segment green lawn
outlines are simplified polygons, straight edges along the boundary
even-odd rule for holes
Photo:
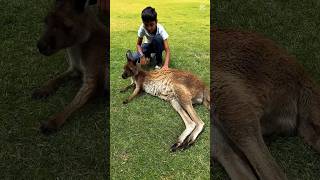
[[[111,126],[110,147],[111,178],[116,179],[209,179],[209,111],[203,106],[196,106],[196,110],[201,118],[206,124],[206,128],[197,141],[194,146],[185,151],[172,153],[168,150],[172,144],[184,129],[184,125],[180,117],[173,109],[169,103],[152,96],[145,94],[135,99],[127,105],[123,105],[122,101],[130,95],[131,91],[124,93],[119,93],[119,90],[129,84],[131,80],[123,80],[121,77],[123,65],[126,63],[125,53],[127,49],[135,50],[135,45],[137,38],[137,30],[141,23],[140,14],[143,8],[149,5],[154,6],[158,14],[158,20],[166,29],[169,34],[169,44],[171,51],[171,60],[170,67],[190,71],[199,76],[209,86],[209,58],[210,60],[209,45],[209,1],[197,0],[190,0],[172,1],[168,0],[158,1],[144,1],[140,0],[136,1],[117,1],[113,0],[111,3],[111,41],[110,58],[111,70],[110,74],[111,86],[111,108],[110,113],[111,117],[110,122]]]
[[[276,1],[272,0],[268,1],[242,0],[237,1],[219,0],[212,3],[213,8],[212,11],[213,22],[215,26],[227,28],[241,29],[259,32],[276,41],[280,45],[284,47],[292,54],[296,56],[299,62],[303,64],[306,70],[320,83],[320,40],[319,36],[320,28],[320,16],[319,11],[320,5],[319,1],[313,0]],[[277,161],[286,173],[289,179],[318,179],[320,175],[320,155],[312,149],[303,143],[302,139],[298,137],[286,137],[279,138],[270,145],[271,152]],[[212,175],[212,179],[226,179],[226,174],[218,164],[214,169]]]
[[[47,137],[39,133],[39,123],[46,120],[49,115],[62,110],[63,106],[69,103],[79,88],[79,83],[72,83],[60,88],[55,95],[45,100],[32,100],[31,96],[33,89],[39,87],[51,77],[63,71],[67,68],[64,51],[50,57],[43,57],[36,48],[36,43],[43,29],[43,19],[53,1],[39,0],[20,1],[0,1],[0,26],[1,30],[0,37],[0,65],[1,69],[0,74],[0,170],[0,179],[81,179],[102,179],[105,173],[106,145],[106,125],[104,99],[96,99],[70,117],[63,128],[57,133]]]

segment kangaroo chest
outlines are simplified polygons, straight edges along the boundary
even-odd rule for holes
[[[83,63],[83,61],[80,47],[76,46],[68,48],[67,49],[68,62],[70,67],[70,68],[81,72],[84,73],[85,69]]]
[[[171,100],[174,96],[174,90],[170,80],[167,78],[149,79],[147,78],[143,84],[143,90],[147,93],[151,95],[156,96],[162,99],[167,101]]]

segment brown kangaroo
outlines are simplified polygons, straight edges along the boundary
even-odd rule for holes
[[[132,77],[135,87],[133,93],[122,103],[126,104],[139,94],[139,92],[143,90],[147,93],[160,98],[171,103],[172,107],[179,113],[186,127],[182,134],[178,138],[176,142],[171,147],[171,151],[175,151],[179,149],[183,149],[187,148],[194,143],[197,137],[202,131],[205,123],[199,118],[192,105],[196,103],[199,104],[203,103],[208,109],[210,104],[210,98],[209,91],[201,80],[191,73],[173,69],[166,70],[144,71],[136,64],[136,61],[132,60],[130,50],[127,53],[127,63],[124,67],[124,71],[122,75],[124,79]],[[132,88],[132,85],[128,86]],[[126,91],[129,88],[125,88]]]
[[[65,107],[63,111],[55,114],[48,118],[50,119],[41,125],[40,130],[44,133],[49,133],[58,129],[72,113],[81,107],[93,96],[102,94],[107,87],[107,75],[107,30],[97,19],[89,9],[79,5],[77,0],[57,0],[54,9],[45,17],[45,30],[37,45],[39,52],[47,56],[51,55],[62,49],[66,49],[69,66],[68,70],[57,77],[48,81],[44,86],[38,89],[33,92],[33,98],[44,98],[55,92],[61,84],[72,77],[82,77],[82,85],[78,92],[70,104]]]
[[[320,152],[320,89],[316,84],[297,62],[295,58],[291,56],[283,49],[278,47],[273,41],[255,33],[244,32],[232,30],[211,29],[212,38],[211,42],[212,66],[211,92],[213,100],[213,107],[212,116],[213,120],[212,133],[212,144],[213,152],[212,156],[221,163],[232,180],[254,179],[273,180],[287,179],[285,174],[276,163],[270,153],[264,141],[263,136],[267,136],[273,134],[286,134],[291,135],[296,133],[303,138],[305,142]]]

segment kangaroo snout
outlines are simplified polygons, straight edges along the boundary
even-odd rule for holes
[[[37,47],[40,53],[47,56],[51,55],[53,53],[50,53],[50,46],[48,44],[41,40],[40,39],[37,43]]]
[[[127,79],[128,77],[126,73],[123,73],[122,76],[123,79]]]

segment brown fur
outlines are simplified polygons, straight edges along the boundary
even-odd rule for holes
[[[259,179],[270,180],[287,179],[284,173],[273,159],[264,141],[263,136],[274,134],[294,134],[296,131],[304,140],[308,144],[320,152],[320,142],[319,138],[320,132],[320,104],[319,89],[309,76],[297,62],[294,57],[289,55],[285,50],[280,48],[272,41],[257,34],[230,30],[213,29],[211,33],[213,37],[211,42],[212,64],[211,94],[212,94],[214,110],[212,116],[214,122],[212,127],[213,157],[219,161],[225,168],[231,179]]]
[[[49,56],[62,49],[66,49],[67,51],[69,65],[70,65],[68,70],[57,77],[48,81],[43,87],[34,91],[33,96],[35,98],[44,98],[55,92],[62,83],[74,76],[82,78],[82,86],[75,97],[70,104],[65,107],[63,111],[52,115],[47,122],[43,123],[40,128],[43,133],[49,133],[59,128],[73,112],[81,107],[92,97],[98,94],[102,94],[107,83],[106,79],[107,64],[106,60],[107,56],[107,32],[105,28],[90,11],[89,9],[84,9],[80,12],[79,9],[75,9],[76,0],[61,0],[56,2],[55,8],[46,16],[45,21],[46,28],[37,45],[40,52],[45,55]]]
[[[209,91],[201,80],[191,73],[174,69],[164,70],[158,70],[146,72],[140,69],[127,55],[128,61],[124,68],[122,76],[124,78],[132,77],[135,85],[134,92],[124,101],[124,105],[129,102],[143,90],[148,93],[170,102],[173,107],[179,114],[185,123],[186,129],[179,137],[175,144],[171,145],[171,150],[175,151],[178,149],[186,148],[195,142],[196,139],[203,129],[204,123],[197,115],[192,105],[196,103],[200,104],[203,103],[209,109],[210,99]],[[126,91],[128,88],[125,88]]]

